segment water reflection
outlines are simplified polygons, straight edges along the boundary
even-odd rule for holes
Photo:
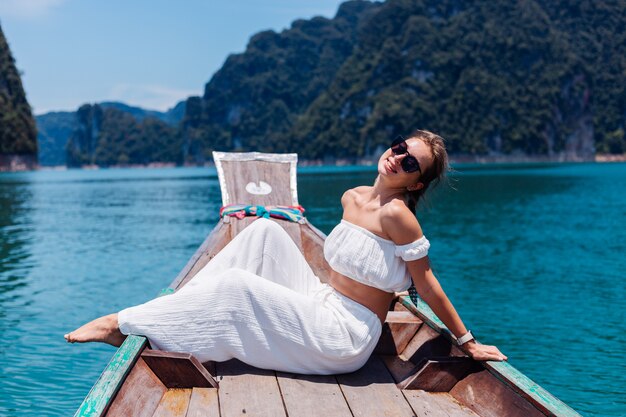
[[[29,182],[19,177],[15,177],[4,180],[0,179],[0,331],[5,332],[7,327],[19,325],[20,315],[11,314],[10,310],[19,308],[20,302],[20,292],[25,291],[28,284],[29,271],[34,267],[34,262],[30,248],[33,238],[33,233],[31,215],[32,188]],[[5,345],[1,344],[0,349],[4,350]]]

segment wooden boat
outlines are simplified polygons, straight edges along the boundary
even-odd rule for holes
[[[201,364],[189,354],[150,350],[145,337],[130,335],[117,351],[78,410],[76,416],[315,416],[486,416],[490,417],[579,416],[576,412],[506,362],[475,362],[453,343],[453,337],[425,303],[413,304],[408,296],[399,296],[392,302],[377,349],[365,366],[355,373],[326,376],[307,376],[257,369],[235,360]],[[214,153],[224,204],[298,205],[296,177],[297,154]],[[241,219],[226,217],[220,221],[172,283],[160,295],[171,294],[183,286],[238,233],[256,219],[252,217]],[[275,219],[297,244],[319,278],[325,282],[330,270],[323,257],[324,234],[304,219],[298,223]]]

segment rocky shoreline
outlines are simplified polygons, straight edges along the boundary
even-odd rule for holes
[[[595,157],[595,162],[626,162],[626,153],[624,154],[597,154]]]
[[[485,164],[501,164],[548,163],[581,163],[585,162],[610,163],[626,162],[626,154],[597,154],[592,158],[569,158],[541,156],[513,155],[486,156],[466,155],[450,155],[451,164],[464,164],[468,163]],[[37,166],[34,160],[13,155],[14,156],[0,156],[0,171],[60,170],[67,170],[67,166]],[[327,158],[314,160],[300,159],[297,165],[306,167],[313,166],[371,166],[375,164],[376,160],[369,158],[352,159],[346,158]],[[114,165],[106,167],[102,167],[95,165],[86,165],[79,168],[90,170],[113,168],[113,169],[126,168],[154,169],[163,168],[174,168],[178,166],[173,163],[165,163],[156,162],[148,164],[136,164]],[[211,161],[201,165],[187,164],[186,167],[215,167]]]
[[[29,154],[24,155],[18,154],[0,154],[0,172],[9,171],[7,172],[22,171],[28,171],[38,169],[39,167],[36,156]]]

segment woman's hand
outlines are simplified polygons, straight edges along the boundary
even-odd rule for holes
[[[509,359],[503,354],[502,354],[496,346],[479,344],[474,340],[472,340],[467,342],[462,346],[469,354],[473,359],[480,361],[484,361],[488,360],[495,361],[501,361]]]

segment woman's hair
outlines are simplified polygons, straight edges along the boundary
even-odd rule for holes
[[[419,181],[425,185],[420,189],[413,191],[407,191],[406,195],[408,208],[415,214],[419,202],[424,196],[430,185],[434,183],[433,187],[441,182],[449,168],[448,157],[443,138],[431,132],[423,130],[417,130],[406,139],[419,139],[428,145],[431,151],[433,158],[433,162],[426,170],[422,171]]]

